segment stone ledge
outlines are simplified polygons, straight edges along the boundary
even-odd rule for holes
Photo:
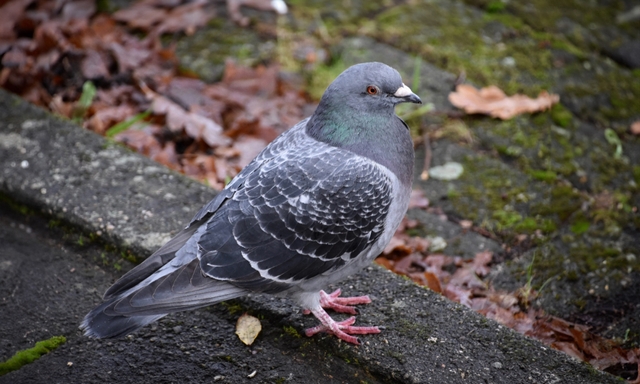
[[[20,204],[27,205],[79,228],[83,232],[98,234],[106,242],[131,250],[134,254],[146,256],[185,224],[197,210],[216,194],[212,190],[90,132],[81,129],[69,122],[52,116],[12,95],[0,90],[0,193]],[[387,326],[381,335],[363,337],[364,344],[359,347],[347,345],[332,337],[319,336],[300,342],[300,347],[326,352],[320,356],[339,356],[351,367],[356,366],[366,378],[372,376],[381,382],[446,383],[470,382],[505,383],[558,383],[562,382],[603,383],[620,382],[617,378],[597,371],[589,366],[517,333],[376,266],[372,266],[343,283],[346,294],[369,293],[374,302],[364,308],[358,318],[358,324],[377,324]],[[299,309],[288,302],[268,297],[259,296],[241,300],[242,305],[255,309],[272,323],[292,326],[299,331],[313,324],[313,320],[302,316]],[[41,359],[64,359],[65,348],[61,348]],[[289,353],[285,349],[263,352],[265,356]],[[308,361],[309,367],[324,364],[315,357]],[[110,340],[90,342],[108,349]],[[144,344],[132,346],[124,338],[118,344],[144,349]],[[208,310],[202,310],[181,316],[195,316]],[[227,382],[244,382],[244,378]]]

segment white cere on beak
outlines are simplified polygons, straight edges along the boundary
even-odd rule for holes
[[[402,97],[406,97],[413,94],[412,90],[407,86],[403,83],[401,87],[394,93],[394,96],[402,98]]]
[[[279,14],[286,14],[288,10],[288,8],[286,4],[283,0],[271,0],[271,5],[274,10]]]

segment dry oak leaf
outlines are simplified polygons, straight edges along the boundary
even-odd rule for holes
[[[187,111],[179,105],[165,97],[152,91],[152,90],[145,86],[142,89],[146,97],[152,101],[151,108],[154,114],[159,115],[163,114],[166,115],[166,122],[170,130],[177,132],[183,129],[191,137],[195,139],[203,139],[210,147],[223,146],[229,144],[229,139],[222,134],[223,129],[219,124],[206,117],[190,111]]]
[[[469,114],[485,114],[505,120],[509,119],[519,114],[526,113],[532,113],[549,109],[554,104],[559,102],[559,96],[542,91],[537,98],[533,99],[519,94],[511,96],[507,96],[502,90],[495,86],[486,87],[479,90],[470,85],[465,84],[461,84],[456,87],[456,91],[449,94],[448,99],[455,106],[464,110]]]
[[[261,330],[261,325],[260,320],[255,317],[249,315],[245,313],[238,320],[236,326],[236,333],[242,342],[246,345],[250,345],[254,342]]]

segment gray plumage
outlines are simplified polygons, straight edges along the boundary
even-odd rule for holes
[[[381,63],[365,63],[348,68],[328,87],[315,113],[280,136],[268,146],[215,198],[198,212],[186,228],[141,264],[126,274],[105,292],[105,301],[86,316],[81,326],[87,335],[98,338],[123,336],[171,312],[193,309],[255,292],[286,295],[312,311],[320,307],[319,290],[367,266],[387,245],[407,209],[413,171],[413,146],[407,126],[393,111],[398,102],[421,102],[403,83],[397,71]]]

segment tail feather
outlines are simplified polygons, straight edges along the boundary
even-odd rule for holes
[[[184,229],[163,246],[155,252],[140,264],[123,276],[106,291],[104,298],[109,299],[117,296],[137,285],[146,279],[159,269],[175,258],[176,252],[188,242],[199,227],[199,223],[197,222]]]
[[[238,297],[246,293],[244,289],[232,285],[226,282],[209,278],[203,275],[198,259],[195,259],[169,273],[159,273],[154,281],[154,274],[139,284],[139,288],[133,287],[122,293],[118,296],[112,297],[89,313],[84,319],[81,325],[85,335],[98,338],[107,338],[120,337],[132,332],[172,312],[190,310]],[[170,264],[162,268],[172,268]]]

